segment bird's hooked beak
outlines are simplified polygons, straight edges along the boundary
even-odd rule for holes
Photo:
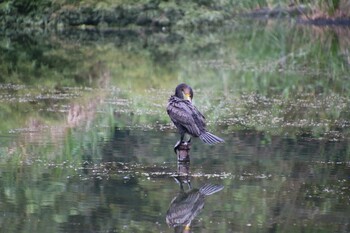
[[[189,93],[182,92],[183,94],[184,99],[190,101],[191,102],[192,101],[191,96],[191,94]]]
[[[190,224],[188,224],[184,227],[184,231],[183,232],[185,233],[190,232],[191,228],[190,229]]]

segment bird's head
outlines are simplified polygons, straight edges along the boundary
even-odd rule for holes
[[[188,100],[192,102],[193,95],[193,91],[191,87],[184,83],[183,83],[181,84],[180,84],[176,87],[175,94],[178,98]]]

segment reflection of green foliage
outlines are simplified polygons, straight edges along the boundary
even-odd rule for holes
[[[104,232],[112,229],[118,232],[128,231],[137,232],[168,230],[164,220],[164,216],[170,202],[179,190],[178,185],[169,177],[176,169],[176,163],[170,163],[166,153],[173,153],[168,140],[169,133],[132,130],[125,139],[132,141],[130,145],[118,142],[123,138],[112,136],[113,132],[100,130],[86,133],[72,130],[64,143],[65,149],[51,148],[52,158],[44,158],[51,153],[44,146],[36,147],[26,151],[26,161],[30,163],[30,155],[42,155],[30,164],[22,165],[9,161],[0,165],[2,169],[0,184],[2,211],[9,213],[2,217],[3,228],[11,231],[12,226],[33,229],[37,232],[80,231],[91,229]],[[263,134],[246,133],[224,137],[229,143],[214,147],[200,146],[196,141],[192,150],[194,163],[191,167],[193,186],[198,187],[200,183],[222,183],[226,186],[222,192],[207,198],[204,210],[193,223],[194,227],[200,229],[219,229],[224,233],[233,226],[237,229],[254,229],[260,232],[275,226],[277,232],[284,232],[288,228],[292,232],[299,232],[300,228],[313,230],[315,227],[332,232],[339,224],[347,224],[348,202],[349,195],[346,164],[349,159],[349,146],[345,143],[313,142],[307,148],[303,143],[279,137],[266,138]],[[131,163],[118,163],[122,151],[126,152],[131,146],[136,150],[126,156],[137,156]],[[34,226],[28,223],[23,225],[19,222],[25,212],[25,219],[39,221]],[[112,153],[115,157],[116,166],[103,160]],[[324,216],[329,217],[321,225],[317,218]],[[70,151],[71,157],[62,156],[62,150]],[[105,125],[104,119],[97,118],[95,123]],[[311,214],[301,220],[300,212]],[[231,146],[238,146],[242,148],[234,151]],[[116,133],[127,133],[123,129]],[[21,155],[13,154],[13,159]],[[6,155],[1,152],[1,159]],[[170,142],[176,139],[172,136]],[[142,163],[136,163],[138,158]],[[11,218],[6,217],[11,212]]]
[[[242,232],[274,229],[278,232],[312,231],[314,227],[332,232],[337,230],[331,222],[320,223],[316,217],[333,216],[330,211],[337,210],[339,226],[348,224],[348,176],[346,167],[350,157],[348,143],[336,141],[349,136],[349,85],[347,81],[348,68],[344,59],[338,55],[345,53],[341,35],[327,30],[316,36],[310,29],[282,23],[266,25],[262,22],[248,24],[249,28],[237,26],[233,32],[218,31],[163,33],[125,37],[118,34],[96,41],[82,40],[78,45],[75,40],[54,38],[50,42],[40,38],[20,41],[3,39],[0,53],[2,77],[0,113],[2,120],[0,131],[5,135],[0,144],[0,201],[3,211],[10,214],[1,216],[1,222],[8,232],[28,231],[43,232],[69,231],[124,232],[156,232],[169,230],[164,221],[164,213],[178,189],[169,176],[176,170],[175,157],[171,148],[178,136],[169,132],[170,121],[165,111],[167,99],[179,82],[188,82],[195,90],[194,102],[207,117],[209,130],[224,136],[227,143],[213,147],[205,146],[194,139],[192,152],[195,166],[191,167],[195,183],[224,182],[225,188],[220,197],[208,198],[207,206],[194,225],[200,233],[201,227],[227,232],[233,229]],[[75,104],[85,107],[79,114],[94,113],[92,117],[83,119],[75,126],[67,126],[68,107]],[[44,128],[35,128],[35,132],[27,125],[29,120],[43,124]],[[101,77],[108,70],[111,78],[108,86]],[[300,213],[305,213],[310,217],[300,220]],[[329,144],[324,138],[335,141]]]
[[[0,80],[4,83],[27,84],[31,85],[36,82],[47,82],[50,80],[55,80],[55,84],[68,85],[73,85],[72,73],[79,72],[79,67],[81,67],[80,58],[81,60],[82,53],[86,53],[87,51],[78,50],[74,48],[63,48],[58,44],[55,45],[48,43],[47,38],[42,38],[38,40],[34,37],[27,35],[17,35],[10,41],[5,37],[0,45],[1,54],[0,59],[2,61],[0,67],[1,73]]]
[[[266,25],[261,22],[248,22],[252,30],[237,26],[234,33],[209,31],[196,33],[179,32],[175,34],[161,33],[140,36],[132,33],[127,38],[123,34],[105,38],[105,43],[69,44],[70,40],[51,43],[25,36],[11,42],[3,38],[1,58],[2,81],[7,82],[36,86],[40,83],[39,88],[31,88],[30,92],[26,86],[13,91],[11,87],[5,91],[14,97],[28,99],[16,107],[5,98],[2,105],[4,118],[12,114],[13,123],[4,121],[2,128],[9,131],[18,122],[25,123],[30,116],[47,118],[46,122],[57,113],[45,111],[53,105],[63,106],[84,93],[80,91],[65,92],[64,86],[91,86],[99,89],[101,70],[108,69],[112,78],[110,83],[117,89],[102,91],[112,99],[109,106],[117,112],[128,112],[133,115],[128,124],[153,126],[170,122],[164,109],[167,99],[179,82],[188,82],[195,90],[195,103],[208,117],[210,125],[217,120],[224,125],[229,124],[227,132],[237,129],[255,129],[276,134],[290,133],[294,135],[307,133],[318,138],[336,131],[347,134],[340,126],[347,123],[346,107],[350,86],[345,80],[348,70],[343,37],[347,35],[346,30],[341,33],[326,29],[319,35],[302,27],[283,22]],[[55,96],[69,94],[66,99],[56,101]],[[53,97],[46,100],[36,98],[42,94]],[[117,46],[113,45],[112,41],[118,41]],[[33,115],[27,113],[34,109]],[[119,105],[119,99],[125,101]],[[100,64],[106,64],[101,69]],[[247,22],[241,22],[244,26]]]
[[[184,36],[184,41],[180,44],[174,44],[168,47],[167,51],[174,56],[165,56],[172,61],[172,67],[162,67],[157,66],[158,59],[135,63],[148,57],[151,52],[146,50],[144,54],[140,52],[128,59],[120,60],[110,68],[112,72],[119,72],[114,75],[116,83],[121,87],[125,83],[118,78],[128,78],[126,91],[131,99],[129,111],[136,114],[134,123],[146,123],[147,119],[154,124],[157,118],[167,120],[167,116],[164,110],[166,100],[173,90],[177,83],[185,81],[195,88],[195,101],[199,108],[205,112],[209,120],[221,121],[223,125],[229,124],[227,133],[237,129],[250,128],[281,135],[287,132],[292,135],[308,135],[316,137],[337,138],[347,135],[346,128],[338,127],[346,121],[348,101],[349,86],[344,80],[348,72],[348,68],[343,57],[337,55],[345,52],[338,42],[343,38],[326,29],[321,37],[317,37],[307,30],[296,26],[291,31],[286,24],[273,24],[268,27],[260,23],[255,25],[254,30],[248,30],[237,28],[234,33],[220,34],[226,39],[222,41],[217,40],[214,34],[209,34],[194,41],[191,34]],[[166,88],[169,92],[159,93],[158,88]],[[178,69],[175,79],[173,73],[174,67]],[[205,47],[205,50],[197,51],[197,47]],[[146,92],[141,90],[150,88],[157,88]],[[178,48],[177,52],[171,50],[172,46]],[[140,63],[139,69],[133,69]]]

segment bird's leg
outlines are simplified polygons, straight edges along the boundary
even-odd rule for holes
[[[192,188],[192,186],[190,180],[187,181],[189,182],[187,182],[189,190],[193,189]]]
[[[174,147],[174,152],[177,154],[178,147],[181,145],[182,141],[180,138],[179,142],[178,140]]]
[[[184,141],[185,133],[183,133],[182,135],[181,133],[181,137],[180,140],[182,144]]]
[[[181,137],[179,141],[178,140],[174,147],[174,151],[177,155],[177,150],[178,150],[180,145],[185,144],[186,145],[184,141],[185,134],[181,134]]]
[[[189,144],[190,144],[191,140],[191,135],[187,134],[189,133],[184,133],[181,137],[182,144],[186,146]]]
[[[178,183],[180,187],[181,191],[183,191],[183,183],[179,177],[172,177],[175,179],[176,183]]]

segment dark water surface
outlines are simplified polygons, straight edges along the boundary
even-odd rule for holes
[[[165,220],[168,209],[173,199],[181,194],[179,184],[173,179],[179,175],[182,181],[190,181],[194,191],[206,184],[222,185],[224,189],[203,199],[204,209],[200,212],[196,212],[190,228],[195,232],[307,232],[311,231],[330,232],[349,232],[348,218],[350,207],[348,147],[347,143],[312,141],[273,137],[267,145],[265,135],[252,132],[242,132],[223,136],[227,143],[213,147],[204,145],[198,140],[194,140],[191,152],[192,163],[185,165],[177,164],[172,147],[177,138],[174,133],[115,129],[112,137],[96,139],[95,148],[87,146],[78,154],[84,158],[79,162],[81,158],[63,159],[59,164],[27,150],[26,156],[32,157],[31,162],[22,157],[21,163],[1,164],[1,227],[6,232],[21,232],[30,230],[36,232],[172,232]],[[188,207],[194,198],[182,198],[179,209]],[[188,192],[188,185],[184,182],[183,189]],[[63,151],[55,151],[54,155],[59,156]],[[99,151],[100,156],[96,157],[95,151]],[[31,145],[36,148],[42,145]]]
[[[146,30],[119,31],[69,30],[57,32],[0,33],[0,232],[259,232],[350,232],[350,107],[349,56],[350,34],[348,28],[318,28],[277,20],[234,23],[227,28],[212,30],[150,32]],[[186,82],[194,88],[194,103],[206,117],[209,131],[223,138],[226,143],[213,146],[205,145],[197,139],[193,139],[190,164],[179,164],[172,148],[178,139],[178,135],[165,111],[167,100],[179,82]]]

